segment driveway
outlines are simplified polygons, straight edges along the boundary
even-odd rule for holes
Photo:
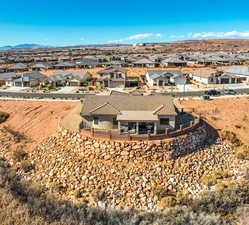
[[[17,92],[21,92],[29,89],[29,87],[11,87],[4,89],[0,89],[0,91],[4,91]]]
[[[75,93],[75,91],[79,88],[75,87],[61,87],[60,90],[52,92],[53,93],[65,93],[66,94],[71,93]]]

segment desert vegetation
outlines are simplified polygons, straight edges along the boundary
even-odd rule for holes
[[[46,188],[39,185],[26,182],[13,170],[5,159],[1,158],[0,161],[0,207],[6,209],[0,211],[0,217],[2,222],[7,225],[14,224],[28,224],[32,225],[47,224],[59,224],[63,225],[70,224],[97,224],[101,225],[131,224],[148,225],[152,224],[165,225],[181,225],[185,224],[212,225],[216,225],[235,224],[236,220],[246,225],[248,217],[248,209],[245,205],[249,203],[249,182],[247,181],[240,183],[229,183],[218,190],[205,192],[196,199],[189,198],[184,195],[179,195],[176,199],[164,197],[165,204],[161,211],[153,212],[141,212],[130,209],[120,211],[109,208],[90,208],[84,203],[77,205],[69,201],[61,201],[57,199],[52,195],[46,192]]]

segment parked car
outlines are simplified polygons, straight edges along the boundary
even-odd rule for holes
[[[209,90],[204,92],[205,95],[216,96],[221,94],[221,92],[216,90]]]
[[[226,95],[234,95],[238,93],[234,90],[232,89],[226,89],[222,92]]]

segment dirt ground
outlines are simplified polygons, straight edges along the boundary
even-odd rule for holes
[[[52,102],[36,101],[16,101],[12,100],[10,101],[0,100],[0,111],[6,112],[11,115],[7,121],[0,125],[0,128],[4,126],[10,127],[12,130],[17,131],[25,135],[29,140],[27,144],[27,149],[31,150],[44,139],[54,134],[58,131],[59,127],[59,123],[60,119],[69,113],[79,103],[75,102],[58,102],[50,101]]]
[[[7,121],[0,125],[0,127],[7,126],[14,130],[24,134],[28,137],[30,141],[27,145],[28,149],[31,150],[44,139],[56,133],[59,128],[59,122],[75,108],[80,103],[76,102],[58,102],[50,101],[52,102],[38,101],[28,101],[0,100],[0,111],[8,112],[11,116]],[[182,100],[180,103],[185,109],[192,110],[206,118],[209,123],[219,129],[230,130],[238,134],[242,141],[249,144],[249,98],[245,97],[243,98],[235,98],[217,99],[209,101],[199,100]]]
[[[180,102],[183,107],[187,109],[194,109],[194,113],[195,112],[206,118],[209,123],[219,129],[228,130],[235,132],[241,139],[244,143],[249,144],[249,100],[248,96],[243,98],[234,98],[216,99],[208,101],[200,100],[185,100]]]

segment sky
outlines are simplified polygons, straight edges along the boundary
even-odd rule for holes
[[[33,43],[52,46],[85,45],[88,44],[128,44],[148,42],[157,42],[187,40],[219,38],[249,38],[249,0],[240,0],[236,1],[232,0],[190,0],[186,1],[178,0],[156,0],[152,1],[140,0],[96,0],[92,1],[78,0],[45,0],[41,1],[37,0],[9,0],[0,2],[0,46],[9,45],[14,45],[26,43]]]

